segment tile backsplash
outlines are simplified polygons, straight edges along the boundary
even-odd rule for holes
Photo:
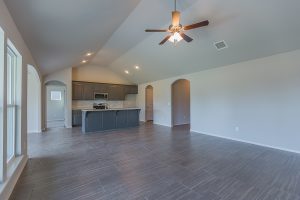
[[[89,101],[77,100],[73,100],[72,103],[72,108],[75,109],[92,109],[94,103],[107,103],[110,109],[111,108],[127,108],[136,107],[136,95],[127,95],[125,100],[123,101],[115,101],[97,100],[98,101],[93,100]]]

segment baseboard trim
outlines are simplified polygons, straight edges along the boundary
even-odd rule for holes
[[[7,180],[3,183],[0,184],[0,199],[7,200],[8,200],[13,191],[14,188],[25,166],[28,160],[28,156],[20,156],[20,158],[15,158],[19,160],[16,160],[16,162],[15,167],[12,167],[11,172],[9,169]]]
[[[33,133],[41,133],[43,131],[41,130],[28,130],[27,132],[28,134]]]
[[[201,132],[194,130],[191,129],[190,131],[194,133],[206,135],[220,138],[234,141],[241,142],[249,144],[251,144],[263,147],[274,149],[288,152],[300,154],[300,151],[284,148],[270,145],[254,142],[246,140],[244,140],[236,138],[222,136],[215,134],[213,134],[205,132]]]
[[[162,126],[171,127],[173,127],[171,125],[163,124],[158,123],[154,121],[153,120],[153,124]]]

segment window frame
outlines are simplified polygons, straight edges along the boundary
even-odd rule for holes
[[[1,27],[0,28],[0,184],[4,182],[6,179],[7,174],[6,151],[6,102],[6,98],[4,98],[6,95],[6,65],[5,61],[6,51],[6,42],[5,33]]]
[[[6,51],[6,56],[7,60],[6,67],[7,67],[6,72],[6,80],[7,84],[6,85],[7,90],[6,101],[7,99],[6,106],[6,118],[9,118],[8,113],[12,107],[13,109],[12,114],[14,119],[12,141],[13,139],[12,146],[13,144],[12,151],[12,156],[8,157],[8,150],[9,146],[8,139],[8,126],[7,124],[6,148],[6,152],[7,156],[6,158],[7,168],[11,168],[10,167],[17,156],[19,154],[22,153],[17,151],[17,150],[22,148],[17,146],[22,144],[21,142],[17,142],[21,140],[21,102],[21,98],[22,72],[22,56],[12,42],[7,38]],[[9,61],[8,56],[13,58],[10,62],[13,70],[9,69]],[[10,80],[9,76],[13,77]],[[8,124],[8,122],[5,123]]]

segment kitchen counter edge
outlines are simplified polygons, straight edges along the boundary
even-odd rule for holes
[[[114,111],[129,110],[142,110],[139,108],[113,108],[109,109],[82,109],[82,112],[99,112]]]

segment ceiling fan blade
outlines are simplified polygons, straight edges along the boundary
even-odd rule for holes
[[[163,45],[166,41],[168,41],[171,36],[172,35],[169,35],[165,37],[159,44],[159,45]]]
[[[206,20],[204,21],[190,25],[184,26],[184,30],[189,30],[202,27],[205,26],[206,26],[210,23],[208,22],[210,21]]]
[[[172,25],[175,26],[179,26],[180,22],[180,12],[178,11],[173,11],[172,14]]]
[[[180,33],[181,37],[187,42],[191,42],[193,39],[185,34],[184,33]]]
[[[158,29],[146,29],[145,32],[168,32],[168,30]]]

